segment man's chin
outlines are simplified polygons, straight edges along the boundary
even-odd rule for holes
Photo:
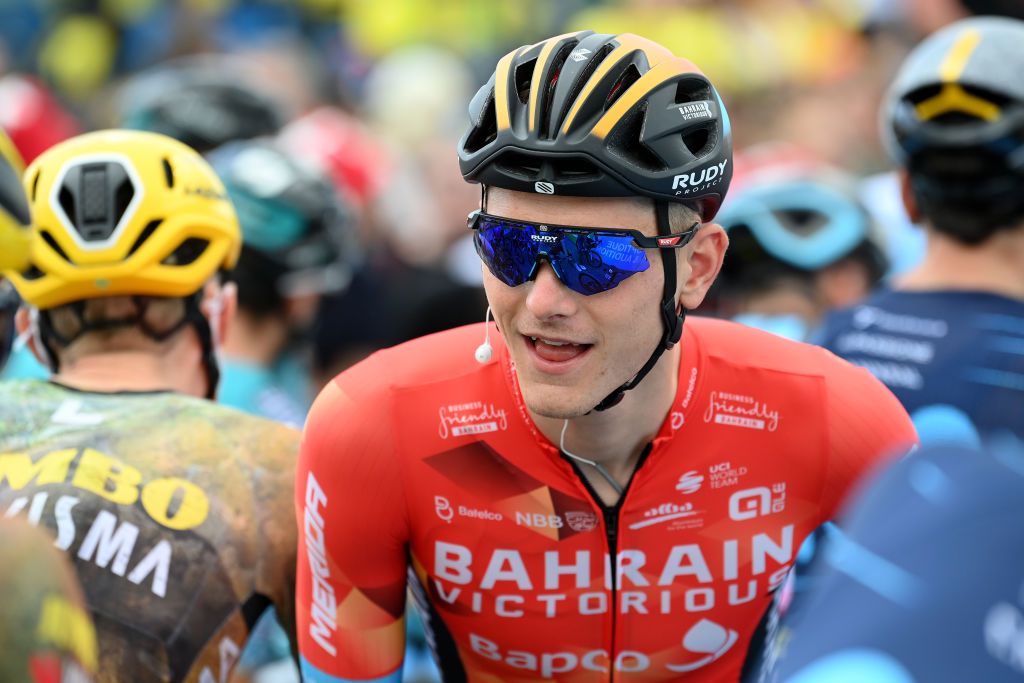
[[[563,420],[577,418],[590,412],[601,399],[594,399],[591,404],[589,397],[582,397],[571,389],[555,392],[523,388],[523,395],[524,403],[533,414],[548,418]]]

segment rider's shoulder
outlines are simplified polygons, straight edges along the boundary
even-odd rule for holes
[[[687,320],[687,325],[709,357],[720,359],[737,366],[800,375],[826,375],[838,370],[842,370],[846,363],[821,347],[788,339],[772,333],[731,321],[693,316]]]
[[[440,383],[466,376],[497,362],[498,352],[494,353],[494,360],[482,365],[475,360],[474,352],[484,339],[484,327],[480,324],[472,324],[417,338],[387,349],[378,351],[336,377],[335,382],[344,386],[347,392],[366,394]],[[492,329],[491,340],[495,346],[501,344],[500,335]]]

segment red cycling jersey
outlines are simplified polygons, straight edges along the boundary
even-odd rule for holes
[[[572,464],[536,429],[523,403],[506,347],[497,342],[493,361],[481,365],[472,358],[482,330],[477,326],[432,335],[377,354],[335,378],[319,396],[306,424],[296,485],[300,532],[297,613],[302,664],[306,681],[399,681],[404,642],[404,612],[407,576],[421,605],[446,681],[736,681],[750,640],[805,535],[830,518],[855,480],[879,460],[904,451],[917,440],[908,416],[890,392],[867,373],[822,350],[727,322],[695,318],[686,323],[677,396],[660,430],[647,450],[618,506],[602,507]]]

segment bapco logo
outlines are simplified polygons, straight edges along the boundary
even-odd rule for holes
[[[690,470],[681,475],[677,483],[676,488],[681,494],[690,494],[694,493],[700,489],[705,478],[696,471]]]
[[[535,183],[535,190],[537,193],[548,194],[554,194],[555,189],[553,184],[546,182],[541,182],[539,181]]]

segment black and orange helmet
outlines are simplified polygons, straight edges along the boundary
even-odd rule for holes
[[[471,125],[459,144],[460,167],[466,180],[518,191],[584,196],[641,196],[686,203],[698,210],[705,222],[713,218],[726,193],[732,173],[732,144],[729,117],[716,89],[694,64],[673,54],[663,46],[632,34],[609,35],[585,31],[563,35],[517,49],[501,58],[490,80],[478,92],[469,106]]]

